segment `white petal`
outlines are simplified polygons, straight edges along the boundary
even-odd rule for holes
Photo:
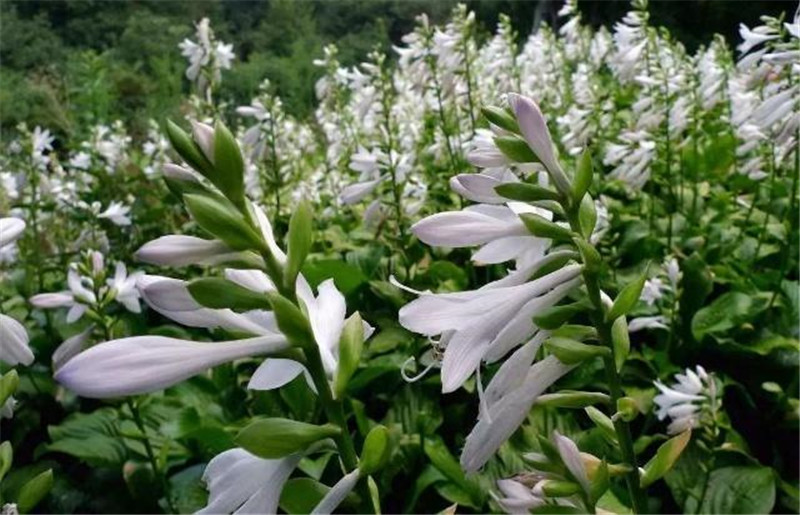
[[[461,247],[481,245],[498,238],[517,235],[522,236],[529,234],[522,221],[518,219],[510,221],[501,220],[473,210],[463,210],[439,213],[425,218],[412,226],[412,232],[422,241],[430,246],[453,247]]]
[[[241,286],[257,293],[264,293],[277,290],[271,279],[263,272],[259,270],[249,269],[245,270],[233,269],[224,269],[225,278]]]
[[[326,515],[331,514],[354,488],[357,484],[360,478],[359,469],[356,469],[342,477],[328,492],[319,503],[311,512],[311,514]]]
[[[34,355],[28,345],[29,340],[28,335],[23,325],[14,319],[6,315],[0,314],[0,361],[12,366],[19,364],[26,365],[30,365],[34,360]]]
[[[453,190],[465,198],[477,202],[496,204],[503,204],[507,200],[495,192],[495,187],[504,183],[496,178],[483,174],[460,174],[450,178],[450,185]]]
[[[285,264],[287,257],[286,255],[276,242],[271,224],[268,218],[261,207],[257,205],[252,206],[256,216],[256,220],[261,229],[262,235],[269,249],[280,264]]]
[[[289,345],[284,337],[280,335],[222,342],[195,342],[159,336],[144,336],[119,339],[99,344],[78,355],[61,367],[55,374],[56,380],[79,395],[86,397],[103,398],[140,394],[160,390],[182,381],[219,364],[254,355],[274,353],[287,349]]]
[[[60,292],[58,293],[49,293],[39,294],[32,297],[30,299],[31,304],[36,307],[45,309],[70,306],[75,302],[70,292]]]
[[[497,450],[516,430],[526,418],[536,398],[558,379],[575,367],[564,365],[553,356],[549,356],[531,367],[522,386],[512,391],[490,408],[489,416],[481,418],[467,437],[460,461],[463,469],[468,473],[474,472],[481,468]]]
[[[26,225],[22,219],[11,217],[0,218],[0,248],[1,248],[15,241],[20,237],[24,230]]]
[[[64,364],[82,351],[84,346],[89,339],[95,327],[93,324],[83,331],[65,340],[52,354],[53,369],[58,371]]]
[[[304,365],[293,360],[277,358],[267,358],[258,368],[253,374],[246,388],[254,390],[270,390],[279,388],[290,382],[300,374],[303,373],[311,389],[316,391],[315,387],[309,373]]]
[[[362,182],[361,182],[350,185],[344,188],[340,194],[340,200],[343,204],[348,205],[354,204],[360,201],[369,195],[381,183],[380,179]]]
[[[214,163],[214,128],[207,124],[195,121],[191,121],[192,130],[194,139],[207,158],[212,163]]]
[[[555,442],[562,460],[571,474],[580,484],[586,493],[589,493],[590,485],[587,473],[579,450],[576,444],[570,439],[554,431],[553,438]]]
[[[166,235],[151,241],[142,246],[135,254],[136,259],[151,264],[166,266],[213,265],[235,260],[242,254],[232,250],[219,240],[207,240],[191,236],[177,235]]]

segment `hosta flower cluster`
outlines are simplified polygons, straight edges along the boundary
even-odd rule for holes
[[[610,28],[585,24],[577,1],[567,0],[554,23],[520,35],[516,19],[502,14],[493,32],[464,4],[444,20],[420,13],[413,29],[390,47],[376,47],[351,66],[332,43],[308,58],[315,68],[316,107],[309,116],[298,115],[281,95],[281,77],[257,77],[249,101],[227,96],[222,84],[251,51],[220,40],[205,17],[174,48],[185,60],[185,100],[175,116],[133,126],[125,120],[92,120],[74,131],[23,123],[9,134],[0,158],[0,411],[0,501],[3,513],[52,512],[347,513],[485,512],[534,513],[765,513],[798,510],[797,470],[798,398],[798,184],[800,176],[800,10],[741,27],[736,44],[716,36],[691,53],[665,29],[652,25],[646,0],[633,0],[629,12]]]

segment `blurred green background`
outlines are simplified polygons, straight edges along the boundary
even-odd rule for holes
[[[451,0],[367,0],[292,1],[288,0],[243,1],[209,0],[202,1],[2,0],[0,7],[0,127],[5,133],[21,121],[46,126],[57,132],[69,134],[77,127],[119,119],[130,120],[134,135],[146,130],[148,118],[162,119],[176,113],[189,87],[183,75],[186,64],[176,45],[185,37],[193,37],[193,22],[208,15],[219,39],[233,44],[238,58],[233,70],[224,73],[222,97],[238,104],[248,103],[265,76],[274,83],[290,114],[307,116],[314,108],[313,84],[321,71],[312,64],[327,43],[337,43],[343,65],[357,65],[376,44],[387,51],[413,28],[415,15],[426,11],[435,23],[445,21],[456,2]],[[651,1],[650,10],[653,25],[666,27],[692,51],[720,32],[735,46],[740,21],[752,26],[762,14],[794,13],[797,1],[722,1]],[[500,13],[509,13],[522,39],[540,22],[556,25],[560,1],[497,1],[465,2],[476,13],[481,37],[490,37]],[[584,20],[594,25],[612,26],[630,8],[627,0],[579,1]]]

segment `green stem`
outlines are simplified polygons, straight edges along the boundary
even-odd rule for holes
[[[605,307],[603,306],[598,272],[589,270],[585,266],[582,274],[589,298],[593,305],[593,311],[590,316],[597,330],[600,343],[612,349],[612,355],[604,358],[605,373],[612,400],[612,406],[616,406],[618,400],[624,396],[622,389],[620,377],[617,371],[613,349],[610,323],[605,320]],[[639,475],[630,427],[628,423],[618,418],[614,422],[614,426],[624,463],[629,466],[630,470],[626,475],[625,479],[631,500],[634,513],[645,513],[647,504],[646,498],[640,486]],[[577,234],[581,233],[577,208],[567,210],[570,225]],[[588,246],[592,244],[584,240]]]
[[[169,483],[166,477],[165,471],[160,470],[149,438],[147,435],[146,428],[140,413],[138,407],[132,399],[128,398],[125,402],[131,412],[133,421],[142,435],[142,440],[148,460],[153,470],[153,472],[161,481],[164,494],[170,513],[178,513],[172,502]]]

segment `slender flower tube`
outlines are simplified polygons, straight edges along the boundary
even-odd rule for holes
[[[145,244],[134,254],[137,260],[150,264],[175,267],[193,265],[216,265],[241,258],[243,253],[234,251],[218,240],[206,240],[192,236],[176,235],[168,235],[160,237]]]
[[[82,396],[93,398],[106,398],[140,394],[164,389],[219,364],[251,356],[275,353],[291,347],[283,335],[272,335],[240,340],[221,342],[195,342],[159,336],[145,336],[125,338],[102,343],[77,355],[55,372],[55,379],[69,389]]]
[[[469,473],[479,470],[524,421],[538,396],[561,377],[574,368],[574,365],[565,365],[552,355],[528,368],[520,385],[507,391],[498,401],[489,406],[486,415],[481,417],[476,425],[467,437],[460,459],[462,468]]]
[[[320,515],[326,515],[331,514],[355,487],[360,479],[360,469],[355,469],[344,476],[333,486],[318,504],[311,512],[311,514]]]

